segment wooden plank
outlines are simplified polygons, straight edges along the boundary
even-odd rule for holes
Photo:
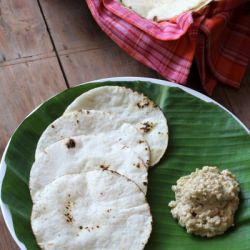
[[[92,80],[103,78],[121,76],[135,76],[152,77],[157,78],[157,74],[153,71],[131,58],[115,45],[113,44],[108,48],[104,49],[100,49],[63,55],[61,57],[62,64],[70,86],[73,86],[77,84]]]
[[[250,64],[249,64],[245,74],[245,76],[241,84],[241,89],[237,90],[231,88],[225,87],[225,91],[227,98],[229,101],[232,108],[233,113],[250,129],[250,78]]]
[[[215,89],[211,97],[213,99],[222,105],[230,111],[233,112],[233,109],[229,101],[225,92],[225,86],[221,85],[223,84],[218,84]]]
[[[124,52],[109,38],[103,33],[93,19],[89,11],[85,2],[81,0],[70,1],[68,0],[53,0],[40,0],[44,15],[46,18],[56,48],[60,57],[61,62],[70,86],[95,79],[116,76],[140,76],[157,77],[157,74],[153,71],[139,63]]]
[[[3,250],[17,250],[19,249],[16,244],[12,239],[6,226],[4,221],[3,220],[1,210],[0,212],[0,234],[1,232],[0,241],[0,249]]]
[[[66,87],[64,79],[61,72],[56,58],[47,58],[45,59],[38,60],[31,62],[27,62],[8,66],[0,67],[0,129],[1,133],[0,146],[0,157],[10,137],[20,122],[37,106],[51,96],[65,89]],[[13,242],[13,241],[4,224],[2,216],[0,214],[0,249],[18,249]]]
[[[81,0],[73,0],[75,1],[67,0],[39,0],[42,7],[43,12],[46,19],[53,39],[57,49],[59,53],[65,53],[65,51],[80,50],[87,50],[105,47],[110,44],[109,38],[106,37],[106,36],[96,24],[91,15],[85,2]]]
[[[53,52],[53,48],[42,17],[37,1],[31,0],[1,0],[0,3],[0,63],[7,61],[15,60],[21,58],[27,58],[31,57],[35,55],[48,54]]]
[[[0,112],[1,116],[0,123],[1,138],[0,147],[0,154],[1,154],[10,136],[18,125],[24,118],[29,113],[42,102],[54,94],[66,88],[66,86],[59,67],[56,58],[48,58],[46,59],[3,67],[0,67],[0,82],[1,86],[0,97]]]

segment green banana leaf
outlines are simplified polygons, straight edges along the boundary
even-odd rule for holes
[[[107,82],[103,83],[90,83],[66,90],[42,104],[37,110],[24,120],[12,137],[5,158],[7,168],[2,187],[2,200],[9,206],[13,219],[14,227],[17,237],[31,250],[39,249],[31,229],[30,220],[32,205],[28,187],[30,169],[34,160],[34,154],[37,142],[42,132],[49,124],[63,113],[65,109],[76,97],[90,89],[107,84],[125,86],[144,93],[158,104],[168,119],[170,139],[167,151],[160,163],[149,171],[149,184],[147,197],[151,208],[154,222],[153,230],[146,249],[161,250],[161,249],[176,250],[182,249],[189,250],[213,249],[220,250],[233,250],[250,249],[250,137],[248,132],[229,114],[221,108],[214,104],[205,102],[175,87],[168,87],[147,82]],[[240,198],[241,202],[235,218],[235,227],[227,231],[224,235],[209,239],[203,238],[186,233],[185,229],[178,225],[177,221],[172,218],[168,204],[175,197],[170,187],[181,177],[205,165],[216,166],[222,169],[228,169],[235,174],[241,188]]]

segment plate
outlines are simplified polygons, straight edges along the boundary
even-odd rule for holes
[[[42,132],[49,124],[63,113],[67,105],[71,103],[76,97],[90,89],[108,84],[126,86],[144,93],[157,103],[165,114],[168,120],[170,137],[168,149],[161,161],[149,171],[149,183],[147,197],[151,207],[154,222],[152,235],[145,249],[209,249],[214,248],[218,250],[223,249],[248,249],[250,240],[250,142],[249,131],[236,117],[223,107],[211,99],[191,89],[169,82],[148,78],[124,77],[103,79],[71,88],[53,97],[42,104],[26,117],[10,139],[2,157],[0,177],[1,189],[1,208],[5,222],[12,236],[21,249],[39,249],[31,230],[30,223],[30,216],[32,205],[28,188],[29,172],[34,159],[34,155],[36,144]],[[174,197],[171,187],[179,177],[187,174],[205,165],[214,165],[223,169],[227,168],[234,173],[241,186],[241,202],[236,217],[236,226],[223,235],[209,240],[188,234],[171,216],[168,204]]]

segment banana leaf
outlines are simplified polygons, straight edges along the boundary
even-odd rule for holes
[[[132,81],[134,82],[107,82],[86,84],[69,89],[61,93],[42,104],[38,109],[25,119],[12,136],[5,158],[7,169],[2,186],[2,200],[9,207],[13,220],[15,232],[19,240],[24,243],[27,249],[34,250],[39,249],[31,229],[30,220],[32,205],[28,186],[30,169],[34,160],[34,154],[37,142],[42,132],[52,121],[61,116],[65,109],[76,97],[92,88],[108,84],[126,86],[145,94],[158,104],[167,118],[169,127],[169,146],[162,160],[153,168],[149,170],[149,182],[147,198],[150,205],[154,221],[152,234],[145,249],[161,250],[165,249],[172,250],[200,250],[204,249],[233,250],[250,249],[250,137],[248,132],[227,112],[213,103],[208,103],[193,96],[176,87],[169,87],[146,82]],[[168,204],[174,198],[174,194],[171,190],[171,186],[175,184],[177,179],[205,165],[217,166],[221,169],[228,169],[234,173],[241,187],[240,200],[240,205],[235,218],[235,226],[227,231],[224,235],[208,239],[189,234],[172,218]]]

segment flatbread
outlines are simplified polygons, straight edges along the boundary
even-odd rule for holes
[[[36,159],[40,153],[47,147],[52,144],[60,140],[74,136],[83,135],[94,135],[100,133],[107,133],[113,130],[119,129],[123,126],[124,122],[120,117],[111,114],[107,112],[91,110],[82,110],[76,111],[71,113],[65,114],[57,119],[53,123],[48,126],[41,136],[38,142],[35,154]],[[124,133],[128,135],[129,132],[124,131]]]
[[[35,195],[47,185],[59,177],[69,174],[74,174],[99,169],[106,169],[113,170],[127,177],[136,183],[146,195],[147,189],[147,183],[148,167],[150,156],[149,148],[142,135],[132,126],[128,124],[124,124],[121,129],[95,135],[86,135],[64,139],[53,144],[46,148],[39,156],[33,164],[30,174],[30,188],[32,199],[35,200]]]
[[[103,87],[95,88],[81,95],[72,102],[65,111],[66,114],[76,110],[85,109],[99,110],[113,113],[120,117],[124,122],[129,123],[136,127],[144,136],[150,148],[151,154],[151,166],[155,165],[161,158],[165,152],[168,144],[168,128],[166,119],[162,111],[147,97],[128,88],[115,86],[105,86]]]
[[[43,191],[39,193],[39,198],[33,206],[31,220],[32,228],[38,244],[42,249],[49,250],[55,249],[66,250],[91,250],[95,249],[110,250],[120,249],[129,250],[138,250],[143,249],[149,238],[152,228],[152,219],[149,206],[142,191],[131,181],[125,177],[108,170],[97,170],[83,174],[67,175],[59,178],[45,187]]]
[[[211,2],[213,0],[120,0],[121,3],[125,6],[133,10],[143,17],[150,20],[159,21],[168,20],[181,14],[188,11],[197,11],[199,10]]]

